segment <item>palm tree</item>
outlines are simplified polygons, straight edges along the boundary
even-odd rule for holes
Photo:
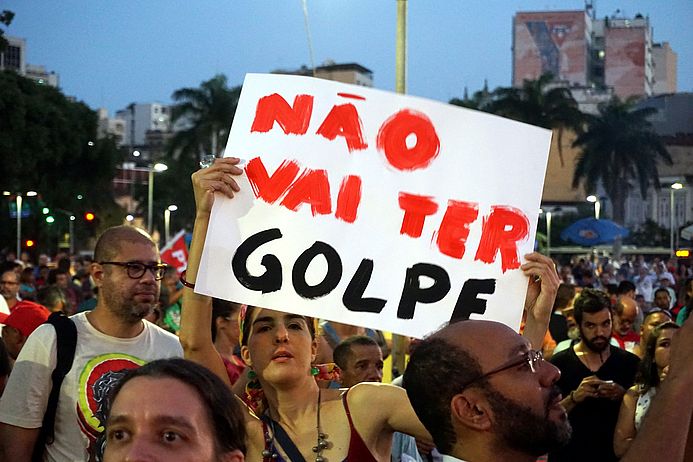
[[[172,98],[176,103],[172,111],[172,123],[183,123],[185,128],[177,132],[172,139],[169,146],[169,150],[176,159],[182,154],[198,158],[203,154],[213,154],[217,157],[223,150],[236,109],[241,90],[240,86],[228,88],[226,75],[220,74],[201,84],[199,88],[182,88],[173,93]]]
[[[613,205],[613,220],[623,225],[625,217],[625,202],[635,180],[639,186],[641,194],[644,200],[650,185],[659,190],[658,160],[671,165],[672,159],[661,139],[653,130],[647,117],[656,112],[654,108],[634,109],[634,99],[623,101],[614,96],[608,103],[599,105],[599,115],[587,117],[587,130],[578,136],[572,146],[583,149],[577,158],[572,187],[577,188],[582,181],[587,191],[595,191],[597,183],[601,182]]]
[[[463,99],[457,98],[452,98],[449,102],[449,104],[483,111],[487,110],[488,105],[491,101],[492,92],[489,92],[487,80],[485,80],[483,89],[475,92],[471,98],[469,98],[467,87],[465,87]]]
[[[565,129],[571,129],[577,133],[581,131],[584,121],[584,117],[568,88],[560,86],[550,86],[554,79],[552,73],[545,73],[536,80],[525,80],[521,88],[498,88],[493,93],[493,101],[487,106],[490,112],[516,120],[549,129],[557,129],[558,150],[561,166],[564,165],[562,146],[562,140]]]

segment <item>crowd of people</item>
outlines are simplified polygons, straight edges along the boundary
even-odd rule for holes
[[[563,266],[536,252],[525,256],[521,270],[529,277],[521,335],[497,322],[474,320],[452,323],[422,340],[411,341],[408,368],[391,384],[383,383],[383,365],[390,347],[381,332],[293,314],[290,306],[271,309],[242,305],[195,293],[194,288],[215,194],[235,195],[239,159],[225,158],[193,174],[196,214],[186,273],[180,274],[162,264],[156,245],[148,234],[129,225],[110,228],[99,237],[92,260],[56,255],[54,266],[44,255],[35,265],[24,256],[7,255],[2,267],[0,314],[0,460],[93,461],[159,460],[232,461],[521,461],[593,461],[684,460],[692,456],[693,376],[693,322],[686,322],[693,300],[693,279],[688,268],[666,260],[635,258],[618,262],[581,259]]]

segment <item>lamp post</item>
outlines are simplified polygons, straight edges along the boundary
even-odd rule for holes
[[[16,221],[17,225],[16,228],[16,258],[19,258],[21,253],[21,241],[22,213],[23,197],[21,193],[16,193],[15,199],[16,203],[17,211]],[[26,196],[31,197],[37,196],[37,191],[27,191]],[[12,192],[4,191],[3,194],[5,196],[10,196]]]
[[[168,165],[161,163],[157,163],[149,167],[148,172],[148,212],[147,231],[151,234],[153,230],[152,224],[153,218],[153,206],[154,184],[154,172],[162,172],[168,169]]]
[[[69,249],[70,255],[74,255],[74,222],[76,218],[74,213],[70,211],[61,209],[55,209],[55,211],[64,215],[68,218],[69,245]]]
[[[670,253],[673,258],[675,253],[674,242],[675,211],[675,205],[674,201],[675,197],[675,191],[683,188],[683,184],[679,182],[674,182],[670,187]]]
[[[177,205],[172,204],[167,207],[164,211],[165,244],[168,244],[170,237],[170,221],[171,213],[178,209]]]
[[[589,202],[594,203],[594,211],[595,219],[599,219],[600,213],[601,204],[597,196],[593,195],[590,195],[585,199]]]

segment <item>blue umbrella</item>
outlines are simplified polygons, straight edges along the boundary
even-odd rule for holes
[[[629,234],[629,230],[621,226],[610,220],[605,219],[585,218],[577,221],[565,229],[561,234],[561,239],[573,242],[580,245],[589,246],[610,243],[619,238],[627,237]]]

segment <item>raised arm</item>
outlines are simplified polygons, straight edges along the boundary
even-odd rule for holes
[[[359,431],[369,435],[380,435],[383,431],[388,432],[396,431],[408,434],[424,442],[432,443],[432,437],[420,421],[413,409],[404,388],[392,385],[363,382],[354,386],[349,390],[348,399],[350,410]]]
[[[521,267],[525,275],[529,277],[525,306],[527,313],[526,325],[523,334],[530,342],[534,349],[541,350],[543,342],[548,326],[560,281],[554,262],[549,257],[533,252],[525,256],[526,262]]]
[[[215,195],[217,193],[231,197],[239,190],[233,175],[239,175],[243,172],[237,165],[240,159],[230,158],[216,159],[211,167],[199,170],[192,175],[192,180],[196,206],[196,212],[192,240],[189,251],[188,262],[185,279],[192,284],[196,279]],[[207,367],[230,385],[229,379],[221,357],[214,347],[211,335],[212,310],[210,297],[197,294],[191,288],[185,287],[183,295],[183,303],[179,336],[184,352],[185,358]]]

